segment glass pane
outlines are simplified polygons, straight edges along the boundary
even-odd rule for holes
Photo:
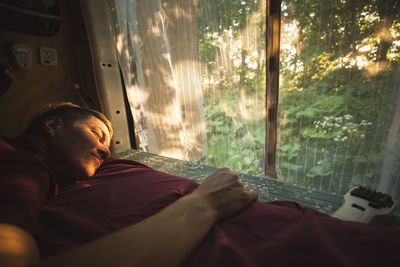
[[[199,14],[198,18],[199,32],[199,51],[202,69],[202,79],[204,99],[204,108],[207,133],[208,151],[203,163],[218,167],[228,167],[235,171],[256,175],[264,173],[265,111],[265,20],[266,1],[252,0],[200,0],[199,5]]]
[[[277,155],[277,171],[280,180],[315,188],[343,193],[356,186],[363,185],[390,193],[398,199],[400,189],[400,142],[399,137],[400,115],[399,66],[400,52],[400,15],[398,2],[394,0],[326,0],[294,1],[282,0],[281,47],[281,65]]]
[[[110,0],[116,35],[116,43],[125,84],[140,143],[140,148],[146,151],[180,159],[207,164],[218,167],[228,167],[235,171],[258,175],[263,173],[264,164],[265,114],[265,20],[266,0],[164,0]]]

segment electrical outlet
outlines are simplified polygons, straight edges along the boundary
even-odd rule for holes
[[[32,66],[32,51],[29,45],[22,43],[16,43],[12,45],[11,50],[13,58],[14,63],[18,68],[26,70],[31,68]]]
[[[53,66],[55,66],[54,67],[58,65],[57,52],[57,50],[53,48],[44,47],[40,47],[40,61],[42,65]]]

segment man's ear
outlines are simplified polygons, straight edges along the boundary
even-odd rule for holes
[[[48,118],[43,121],[43,127],[44,131],[48,133],[50,136],[54,136],[56,132],[62,128],[63,127],[63,123],[61,119],[61,118],[54,116]]]

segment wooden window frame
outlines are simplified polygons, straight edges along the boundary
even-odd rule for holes
[[[281,2],[280,0],[267,0],[266,9],[266,60],[267,58],[266,67],[266,108],[266,117],[265,154],[265,175],[270,177],[277,178],[276,169],[275,170],[276,154],[277,128],[277,113],[278,103],[279,81],[279,59],[280,37],[280,24]]]

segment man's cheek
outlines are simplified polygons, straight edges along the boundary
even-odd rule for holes
[[[90,177],[94,175],[98,167],[98,164],[96,160],[94,159],[90,159],[86,164],[86,170],[88,177]]]

